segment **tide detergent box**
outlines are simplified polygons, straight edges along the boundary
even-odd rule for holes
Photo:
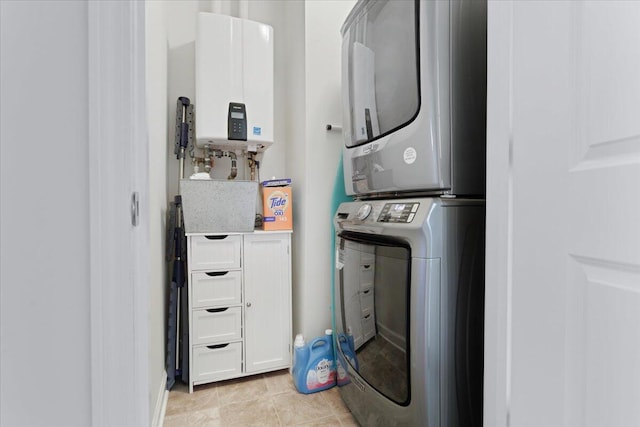
[[[287,178],[283,179],[275,179],[262,182],[263,198],[263,229],[266,231],[281,230],[292,230],[293,219],[292,218],[292,198],[291,179]]]

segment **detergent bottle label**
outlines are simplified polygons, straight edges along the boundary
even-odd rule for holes
[[[336,377],[336,372],[333,366],[333,361],[328,359],[323,359],[318,362],[315,368],[308,371],[306,385],[309,390],[325,387],[326,385],[335,383]]]

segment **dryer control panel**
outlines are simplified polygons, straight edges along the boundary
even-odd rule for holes
[[[386,203],[383,208],[377,220],[378,222],[395,223],[408,223],[412,222],[419,207],[420,203]]]

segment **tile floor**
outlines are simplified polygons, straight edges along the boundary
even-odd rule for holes
[[[194,389],[194,393],[189,395],[187,385],[177,383],[169,395],[163,427],[246,426],[352,426],[357,427],[358,424],[342,401],[336,387],[320,392],[307,395],[298,393],[287,370],[275,372],[199,386]]]

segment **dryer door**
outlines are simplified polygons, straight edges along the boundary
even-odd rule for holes
[[[338,344],[338,370],[339,386],[349,382],[347,363],[370,386],[399,405],[408,405],[410,400],[409,383],[409,295],[411,263],[411,251],[407,243],[399,240],[371,235],[343,232],[337,237],[338,259],[336,274],[335,305],[335,320]]]
[[[354,147],[376,139],[410,123],[418,113],[420,104],[419,59],[417,55],[419,51],[418,34],[418,2],[372,1],[364,4],[350,16],[343,30],[343,82],[345,86],[343,95],[345,128],[345,143],[347,147]]]
[[[437,195],[451,189],[450,104],[450,2],[377,0],[358,2],[345,22],[342,32],[343,120],[345,191],[349,194],[367,194],[415,191]]]

